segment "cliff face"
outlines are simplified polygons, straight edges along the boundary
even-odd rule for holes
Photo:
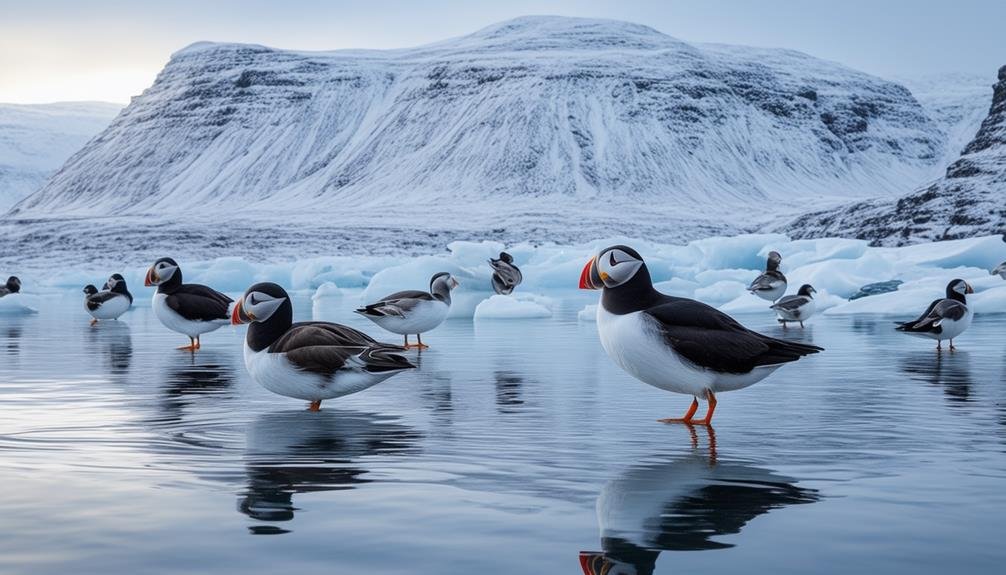
[[[1006,65],[999,70],[988,114],[974,138],[967,144],[960,157],[949,166],[944,177],[926,188],[891,201],[863,202],[844,208],[810,214],[799,219],[784,228],[797,237],[843,236],[867,239],[878,245],[897,245],[946,239],[956,239],[981,235],[1006,233]]]

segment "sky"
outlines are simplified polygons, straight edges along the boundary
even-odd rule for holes
[[[420,1],[222,0],[177,0],[160,2],[109,0],[0,0],[0,102],[27,103],[92,100],[126,103],[150,84],[173,52],[195,41],[244,42],[298,50],[328,50],[344,48],[404,48],[462,35],[502,20],[533,13],[618,19],[644,24],[685,41],[714,42],[794,49],[887,78],[902,78],[957,72],[987,76],[991,85],[999,67],[1006,64],[1006,1],[998,0],[616,0],[487,1],[433,0]]]

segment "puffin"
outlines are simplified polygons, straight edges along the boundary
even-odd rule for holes
[[[126,283],[122,275],[115,273],[104,284],[102,291],[98,291],[92,284],[84,287],[85,299],[85,308],[92,317],[90,325],[94,325],[101,319],[116,319],[131,308],[133,297],[127,288]]]
[[[430,291],[407,290],[391,294],[374,303],[358,308],[355,312],[369,319],[384,329],[404,336],[404,348],[426,349],[430,347],[421,342],[421,334],[435,328],[446,319],[451,303],[451,291],[460,284],[452,275],[446,272],[440,272],[433,275],[430,281]],[[414,345],[409,343],[408,334],[416,334],[418,343]]]
[[[0,297],[2,297],[20,292],[21,286],[21,282],[19,278],[15,276],[10,276],[4,285],[0,285]]]
[[[602,347],[617,365],[639,380],[664,390],[693,396],[693,402],[684,417],[659,420],[664,423],[710,424],[717,404],[716,393],[745,388],[763,379],[785,364],[822,351],[822,347],[768,337],[748,329],[726,314],[696,300],[666,295],[654,289],[648,268],[637,251],[625,245],[615,245],[602,250],[587,262],[581,273],[579,288],[602,290],[597,312],[597,327]],[[702,420],[694,419],[700,398],[708,401],[708,411]]]
[[[966,295],[974,293],[972,287],[965,281],[961,279],[954,279],[947,285],[945,298],[934,300],[917,320],[906,322],[899,322],[896,330],[913,335],[937,340],[937,351],[942,350],[942,340],[949,340],[951,352],[956,349],[952,341],[970,326],[973,316],[972,310],[967,306]]]
[[[322,400],[344,396],[367,389],[403,371],[417,367],[398,352],[406,351],[402,347],[378,342],[366,334],[345,325],[317,321],[293,323],[293,309],[287,292],[275,283],[263,282],[251,286],[233,307],[230,322],[234,325],[250,323],[244,343],[244,359],[246,367],[254,380],[267,390],[280,395],[310,401],[309,411],[319,411]]]
[[[171,330],[187,335],[191,344],[177,348],[193,352],[201,348],[200,335],[217,329],[230,322],[233,300],[227,296],[204,285],[182,283],[182,272],[178,264],[172,258],[166,257],[158,260],[148,269],[145,279],[145,286],[157,286],[152,305],[154,313],[164,326]]]
[[[518,267],[513,264],[513,259],[511,255],[505,252],[501,252],[498,259],[490,258],[489,263],[493,270],[491,281],[492,287],[495,293],[502,295],[509,295],[522,281],[522,274]]]
[[[1006,279],[1006,262],[1003,262],[997,267],[990,271],[990,275],[999,275],[1002,279]]]
[[[778,317],[778,321],[786,328],[788,322],[799,322],[801,328],[805,327],[803,322],[814,314],[816,310],[816,303],[813,296],[817,291],[810,284],[803,284],[796,295],[785,296],[769,308],[775,310]]]
[[[750,285],[747,289],[755,295],[770,302],[774,302],[785,294],[787,287],[787,282],[786,278],[778,269],[782,259],[780,254],[775,251],[771,251],[768,255],[766,267],[766,271],[757,277]]]

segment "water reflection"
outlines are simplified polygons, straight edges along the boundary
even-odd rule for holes
[[[22,327],[20,321],[15,320],[6,326],[5,335],[5,344],[7,357],[16,358],[20,355],[22,332]]]
[[[970,400],[972,385],[971,360],[968,351],[962,351],[938,353],[930,350],[913,353],[905,356],[900,361],[901,370],[915,380],[942,387],[948,401],[955,402],[966,402]]]
[[[753,519],[772,510],[792,505],[812,503],[820,499],[816,490],[797,487],[795,479],[776,474],[773,470],[738,461],[723,461],[715,456],[715,437],[710,435],[710,449],[698,450],[670,459],[661,457],[630,467],[606,484],[597,499],[596,507],[603,552],[581,552],[580,563],[585,575],[641,575],[653,573],[661,551],[685,551],[723,549],[734,545],[715,540],[720,536],[737,534]]]
[[[88,338],[92,352],[100,354],[107,369],[113,375],[123,375],[127,373],[131,363],[133,352],[131,333],[129,324],[125,322],[115,321],[98,322],[87,329]]]
[[[379,420],[369,414],[330,409],[315,413],[307,413],[301,410],[261,414],[248,427],[245,461],[247,485],[238,502],[239,511],[255,520],[265,522],[284,522],[292,520],[298,508],[293,503],[293,494],[346,489],[371,480],[366,477],[368,471],[362,457],[415,452],[422,435],[413,429],[402,424]],[[249,528],[253,534],[275,534],[289,531],[274,525],[257,525]]]
[[[519,374],[509,371],[498,371],[494,371],[494,376],[496,395],[496,402],[497,408],[500,413],[513,413],[519,411],[520,407],[525,403],[522,397],[522,390],[524,379]]]
[[[202,396],[228,393],[235,381],[235,368],[225,357],[212,350],[204,350],[196,354],[168,354],[169,363],[164,370],[164,377],[162,385],[160,406],[167,414],[169,421],[181,421],[183,409]]]

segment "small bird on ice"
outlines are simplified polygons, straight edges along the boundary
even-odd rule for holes
[[[429,292],[410,290],[393,293],[376,302],[354,310],[386,330],[404,336],[404,347],[424,349],[429,347],[421,342],[421,334],[431,330],[440,325],[447,317],[451,304],[451,291],[459,285],[458,281],[446,272],[439,272],[431,277]],[[413,345],[408,342],[408,334],[416,334],[418,343]]]
[[[190,340],[190,345],[177,348],[188,351],[195,351],[201,348],[200,334],[211,332],[229,323],[231,308],[234,303],[231,298],[204,285],[182,283],[182,272],[178,264],[171,258],[160,258],[148,269],[145,279],[145,286],[156,286],[157,289],[153,297],[153,311],[164,326],[171,330],[187,335]]]
[[[597,327],[602,346],[617,365],[641,381],[664,390],[693,396],[693,402],[684,417],[660,421],[709,425],[717,403],[716,393],[745,388],[765,378],[784,364],[824,350],[816,346],[772,338],[747,329],[728,315],[698,301],[665,295],[654,289],[648,269],[638,252],[624,245],[616,245],[603,250],[585,264],[578,284],[581,289],[602,289],[602,295],[597,310]],[[694,419],[699,397],[709,402],[705,419]]]
[[[750,285],[747,289],[752,293],[765,300],[774,302],[784,295],[787,288],[787,281],[784,275],[778,269],[782,260],[781,255],[775,251],[771,251],[768,255],[766,266],[766,271],[757,277]]]
[[[19,278],[15,276],[10,276],[7,280],[4,285],[0,285],[0,297],[2,297],[20,292],[21,286],[21,282]]]
[[[90,324],[94,325],[100,320],[115,320],[131,308],[133,297],[127,288],[126,283],[122,275],[115,273],[107,280],[100,292],[92,285],[85,286],[84,290],[85,296],[85,309],[92,317]]]
[[[522,274],[518,267],[513,264],[513,259],[511,255],[505,252],[501,252],[498,259],[491,258],[489,261],[490,265],[494,271],[491,278],[491,284],[495,293],[502,295],[509,295],[522,281]]]
[[[813,297],[816,291],[810,284],[804,284],[798,291],[797,295],[793,295],[785,296],[776,303],[769,307],[777,312],[778,320],[786,329],[788,322],[799,322],[801,328],[805,327],[803,322],[812,316],[816,310],[816,303]]]
[[[973,317],[973,311],[967,306],[966,295],[974,293],[972,287],[965,281],[961,279],[954,279],[947,285],[945,298],[934,300],[928,307],[924,313],[915,320],[907,322],[899,322],[897,330],[908,334],[937,340],[937,350],[942,350],[942,340],[949,340],[951,352],[956,349],[952,341],[964,332],[971,324]]]

